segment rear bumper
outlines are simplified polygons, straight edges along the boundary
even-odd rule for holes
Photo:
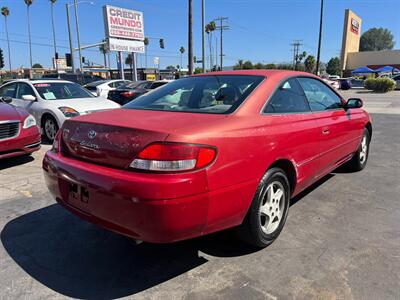
[[[49,151],[43,161],[43,166],[46,183],[51,193],[60,204],[76,215],[90,222],[133,238],[150,242],[165,243],[186,239],[202,235],[206,226],[209,201],[209,196],[205,171],[181,174],[150,174],[118,170],[75,160]],[[72,200],[70,191],[73,185],[88,192],[89,197],[82,202],[82,198]]]
[[[41,138],[39,130],[36,126],[26,129],[22,129],[20,133],[17,137],[11,139],[0,141],[0,159],[18,156],[27,154],[31,153],[40,149]]]

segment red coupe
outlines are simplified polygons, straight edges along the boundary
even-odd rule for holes
[[[40,149],[41,139],[39,129],[36,124],[35,118],[26,111],[20,108],[15,107],[7,103],[12,101],[12,99],[7,97],[0,100],[0,159],[28,154],[29,154]]]
[[[83,219],[138,240],[161,243],[170,242],[191,238],[237,226],[241,237],[251,244],[262,247],[271,243],[280,233],[287,217],[290,199],[319,179],[344,163],[353,170],[362,170],[366,165],[372,130],[370,117],[362,108],[361,99],[345,100],[319,78],[307,73],[286,71],[253,70],[215,72],[176,80],[127,104],[121,109],[82,116],[65,122],[52,148],[45,156],[43,166],[48,188],[60,204]]]

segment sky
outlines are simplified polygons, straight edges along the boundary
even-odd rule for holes
[[[206,0],[206,23],[218,17],[228,17],[226,24],[230,28],[224,32],[224,66],[232,66],[240,59],[249,60],[253,62],[272,63],[291,62],[292,50],[291,44],[295,39],[303,41],[300,50],[316,56],[318,37],[320,0]],[[148,66],[153,67],[153,57],[160,57],[160,67],[180,64],[179,50],[182,45],[187,50],[187,18],[188,0],[92,0],[92,4],[84,0],[78,6],[78,10],[81,44],[86,45],[99,42],[105,38],[102,7],[106,4],[142,11],[144,15],[144,23],[145,35],[151,37],[148,49]],[[323,34],[321,54],[323,63],[340,54],[345,9],[349,8],[362,18],[362,33],[373,27],[387,27],[393,34],[396,41],[395,49],[400,49],[400,0],[325,0]],[[50,66],[53,53],[53,45],[50,14],[50,0],[34,0],[30,10],[32,39],[33,63],[39,63],[46,67]],[[26,8],[23,0],[0,0],[0,6],[7,6],[10,10],[8,21],[13,68],[29,65],[28,31],[27,27]],[[65,5],[73,0],[58,0],[55,6],[55,16],[56,36],[60,58],[69,50],[66,11]],[[201,0],[193,0],[194,32],[194,55],[201,57]],[[99,64],[103,64],[103,58],[97,47],[83,51],[83,56],[88,60]],[[7,48],[3,17],[0,15],[0,47],[5,51],[4,56],[7,62]],[[160,49],[158,38],[164,38],[166,49]],[[111,53],[111,65],[116,67],[116,53]],[[145,59],[141,54],[138,58],[138,66],[144,66]],[[73,39],[76,47],[76,33],[73,25]],[[71,10],[72,24],[74,25],[73,10]],[[187,62],[187,51],[184,56]]]

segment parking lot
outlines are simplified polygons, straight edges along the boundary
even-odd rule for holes
[[[42,176],[41,159],[51,145],[43,145],[41,150],[28,157],[10,159],[0,162],[0,299],[23,298],[36,299],[69,297],[105,299],[124,297],[134,297],[140,299],[220,299],[400,299],[400,91],[383,94],[372,94],[361,89],[342,92],[346,98],[355,97],[363,98],[366,109],[373,115],[373,133],[369,161],[366,169],[358,173],[347,173],[340,169],[328,175],[293,200],[285,228],[276,242],[263,250],[255,250],[238,241],[230,231],[168,245],[136,244],[127,238],[114,234],[78,219],[55,203],[48,192]]]

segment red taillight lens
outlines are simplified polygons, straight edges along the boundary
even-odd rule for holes
[[[178,171],[199,169],[207,166],[216,158],[216,149],[212,147],[180,143],[155,143],[148,146],[138,154],[138,157],[130,164],[131,168],[153,171]]]
[[[126,97],[131,97],[135,95],[136,94],[132,91],[126,91],[128,92],[123,92],[122,91],[121,96]]]

